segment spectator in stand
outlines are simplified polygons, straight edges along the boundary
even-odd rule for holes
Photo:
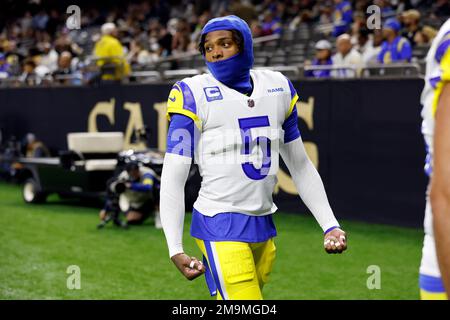
[[[298,13],[296,18],[295,16],[293,21],[297,19],[304,23],[310,23],[315,19],[319,19],[320,10],[320,6],[315,2],[317,1],[309,0],[304,0],[299,3],[299,8]],[[331,23],[331,14],[332,10],[330,5],[329,13],[330,21]]]
[[[421,29],[420,26],[420,18],[421,16],[419,11],[417,10],[412,9],[405,11],[402,15],[403,19],[404,29],[402,33],[402,36],[407,39],[410,43],[413,48],[415,44],[414,39],[414,38],[417,32]]]
[[[313,15],[312,11],[306,10],[300,10],[297,15],[293,18],[289,24],[289,29],[294,31],[302,24],[311,22]]]
[[[70,84],[71,80],[64,76],[67,76],[72,75],[73,71],[71,67],[72,55],[69,51],[63,51],[59,57],[58,62],[58,68],[53,73],[54,78],[60,83],[65,84]],[[60,79],[57,78],[59,77]]]
[[[401,27],[399,22],[395,19],[388,19],[383,26],[383,36],[385,40],[382,44],[381,50],[378,56],[378,62],[383,64],[398,63],[403,63],[411,61],[412,54],[412,50],[411,45],[407,39],[403,37],[399,36],[399,34]]]
[[[373,3],[373,4],[378,6],[381,10],[381,17],[383,21],[392,18],[396,16],[396,12],[395,11],[392,7],[389,0],[374,0]]]
[[[342,34],[347,32],[350,28],[353,19],[352,18],[353,13],[351,5],[349,1],[341,0],[334,0],[335,6],[334,10],[333,29],[333,37],[337,37]]]
[[[261,37],[263,32],[262,33],[262,28],[260,22],[257,20],[253,20],[250,24],[250,26],[253,38]]]
[[[274,15],[278,20],[280,22],[281,28],[283,24],[283,22],[288,20],[288,11],[286,5],[283,1],[278,1],[276,7],[276,8],[274,11]],[[279,31],[282,32],[282,29]]]
[[[130,44],[130,50],[127,57],[127,60],[130,61],[131,65],[144,65],[152,62],[157,60],[157,54],[153,53],[146,49],[145,48],[143,43],[135,40],[132,40]]]
[[[46,67],[51,71],[49,72],[55,72],[58,67],[58,54],[55,49],[51,46],[50,42],[45,42],[41,44],[41,45],[43,53],[41,56],[40,62],[39,64]]]
[[[111,81],[118,81],[122,79],[130,73],[130,67],[125,58],[124,48],[117,38],[117,29],[114,23],[104,23],[101,28],[102,37],[100,39],[95,45],[94,51],[94,55],[98,58],[97,65],[103,69],[102,80]],[[105,72],[106,66],[115,69]]]
[[[172,52],[175,53],[179,53],[186,52],[188,48],[190,41],[190,29],[189,25],[185,19],[179,19],[176,27],[176,31],[174,37],[173,35],[172,44]]]
[[[447,0],[435,0],[437,1],[433,1],[432,8],[432,18],[439,18],[447,17],[447,19],[450,15],[450,2]]]
[[[332,75],[333,77],[342,78],[354,77],[359,73],[359,69],[362,63],[362,58],[360,53],[352,46],[350,34],[343,34],[338,37],[336,41],[336,45],[337,53],[332,57],[333,67],[343,67],[344,69],[333,70]],[[348,70],[347,67],[356,67],[356,73]]]
[[[438,30],[435,29],[429,26],[423,26],[419,31],[415,33],[414,41],[417,46],[419,46],[423,45],[427,46],[431,45],[432,40],[436,37]]]
[[[356,11],[353,16],[353,20],[354,20],[351,26],[352,43],[357,43],[358,37],[360,33],[360,30],[365,29],[366,29],[366,24],[367,24],[366,20],[365,13],[360,11]]]
[[[21,75],[19,77],[19,81],[26,84],[31,85],[37,84],[39,82],[37,78],[37,76],[35,72],[36,66],[36,64],[32,58],[26,58],[23,63],[23,71]]]
[[[162,27],[160,23],[157,19],[151,19],[148,24],[148,29],[146,34],[145,32],[146,39],[142,39],[135,42],[142,44],[142,47],[145,48],[151,53],[157,56],[160,56],[162,50],[159,41]]]
[[[33,15],[31,26],[35,29],[41,30],[45,30],[47,25],[48,19],[49,21],[49,17],[44,9],[39,12],[34,17]]]
[[[328,2],[323,2],[325,3],[320,3],[317,7],[316,17],[320,25],[321,24],[331,24],[333,23],[334,15],[334,6]],[[312,20],[316,20],[313,17]],[[314,16],[314,12],[312,15]]]
[[[275,34],[280,34],[282,31],[282,26],[280,22],[279,18],[275,17],[273,12],[270,10],[265,10],[263,20],[261,25],[262,29],[262,34],[260,35],[265,36]]]
[[[370,34],[367,29],[363,28],[359,32],[357,44],[356,48],[361,55],[363,64],[367,65],[368,64],[373,64],[377,63],[377,59],[379,54],[381,50],[381,46],[383,39],[382,32],[379,30],[374,30],[374,34]]]
[[[174,38],[177,31],[178,23],[179,19],[177,18],[171,18],[165,26],[162,26],[162,30],[161,28],[160,33],[158,36],[160,40],[157,42],[164,48],[161,54],[163,56],[167,56],[172,54],[172,50],[173,38]]]
[[[397,16],[401,15],[404,12],[412,8],[412,3],[421,1],[423,0],[395,0],[397,1],[396,8]]]
[[[364,54],[373,43],[373,39],[371,38],[370,33],[368,29],[364,27],[360,29],[356,32],[357,33],[353,32],[352,43],[355,43],[355,47],[358,52],[362,55]]]
[[[255,19],[257,19],[257,12],[255,8],[251,2],[250,1],[246,1],[232,0],[230,3],[229,8],[231,13],[239,17],[245,21],[250,25],[251,21]],[[208,15],[209,17],[209,13],[208,11]],[[209,19],[205,20],[208,21]]]
[[[5,55],[6,61],[10,66],[10,74],[13,75],[19,75],[22,71],[22,70],[21,64],[25,57],[22,53],[20,53],[17,47],[17,42],[13,40],[7,40],[3,42],[3,54]]]
[[[325,40],[321,40],[316,43],[315,47],[316,51],[314,61],[313,59],[312,63],[309,61],[305,61],[305,66],[319,67],[324,66],[329,66],[331,67],[333,63],[331,57],[331,51],[332,47],[329,41]],[[331,74],[331,69],[325,69],[323,70],[311,70],[305,71],[305,77],[316,78],[329,78]]]
[[[359,32],[365,26],[366,10],[369,5],[375,4],[381,8],[383,23],[389,18],[397,16],[405,25],[404,33],[399,33],[409,40],[410,46],[419,45],[429,45],[435,34],[435,29],[416,23],[426,21],[438,25],[450,16],[450,2],[446,0],[317,0],[258,0],[198,1],[182,0],[174,1],[137,1],[112,3],[96,8],[83,8],[81,19],[82,31],[67,30],[65,9],[56,4],[49,7],[42,1],[22,1],[24,5],[11,10],[7,5],[1,13],[9,19],[0,22],[0,52],[6,56],[1,68],[8,66],[9,76],[19,76],[22,72],[23,61],[27,58],[32,58],[37,66],[34,71],[40,78],[46,70],[52,74],[57,68],[58,55],[67,50],[72,54],[72,71],[77,59],[85,56],[83,49],[90,49],[94,39],[84,37],[93,29],[108,21],[115,21],[122,31],[115,36],[120,45],[134,52],[129,54],[136,66],[147,61],[153,62],[155,57],[166,57],[172,55],[172,47],[177,52],[183,52],[197,47],[199,31],[207,20],[223,14],[233,13],[248,21],[254,37],[280,33],[286,25],[295,33],[300,25],[309,27],[312,37],[319,33],[339,35],[351,31],[352,41],[363,56],[363,61],[368,62],[373,60],[373,56],[380,48],[375,45],[375,39],[379,39],[379,33],[375,30],[373,38]],[[184,28],[191,31],[180,31],[179,18],[186,21]],[[392,52],[383,57],[387,61],[391,60]],[[399,41],[403,50],[407,50],[404,42]],[[126,58],[117,61],[125,62]],[[89,70],[89,74],[93,74],[93,70]]]
[[[9,77],[10,75],[10,65],[6,62],[6,58],[4,54],[2,53],[0,53],[0,79],[4,79]]]
[[[206,10],[203,14],[198,17],[197,22],[194,28],[194,30],[190,36],[190,44],[189,49],[192,50],[196,50],[198,46],[198,44],[200,40],[201,32],[206,23],[211,19],[210,13]],[[249,24],[250,26],[250,22],[249,20]],[[243,19],[241,16],[240,17]]]

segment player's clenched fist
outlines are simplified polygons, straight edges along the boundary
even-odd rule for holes
[[[181,272],[188,280],[192,280],[203,274],[205,271],[205,267],[201,261],[194,257],[190,257],[184,253],[180,253],[171,257],[171,259],[176,266]]]
[[[346,233],[342,230],[338,228],[336,228],[325,234],[324,239],[324,247],[327,253],[341,253],[347,249],[347,238]]]

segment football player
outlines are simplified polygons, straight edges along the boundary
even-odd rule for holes
[[[426,143],[427,151],[425,170],[430,178],[429,187],[427,191],[427,198],[424,225],[425,232],[419,280],[422,299],[447,299],[450,291],[450,163],[450,41],[450,18],[443,25],[433,41],[426,58],[426,65],[425,86],[421,96],[423,121],[422,126],[422,131]]]
[[[218,299],[262,299],[262,289],[271,272],[276,250],[274,240],[277,233],[271,215],[278,209],[271,199],[276,182],[278,155],[279,151],[291,174],[301,197],[313,214],[324,232],[324,248],[329,253],[340,253],[347,249],[346,235],[335,218],[327,198],[321,178],[306,153],[297,124],[297,93],[290,81],[280,73],[266,70],[252,70],[253,60],[253,43],[250,29],[246,22],[234,15],[211,19],[202,30],[199,48],[206,61],[210,73],[183,79],[174,85],[169,95],[167,112],[170,121],[166,154],[162,173],[160,206],[162,223],[169,249],[171,260],[187,279],[191,280],[204,273],[211,295],[217,295]],[[185,212],[184,203],[184,188],[192,157],[198,165],[202,179],[201,188],[193,210],[190,233],[195,239],[203,254],[202,260],[190,256],[183,251],[182,238]]]

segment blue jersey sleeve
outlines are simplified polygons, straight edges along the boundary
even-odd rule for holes
[[[286,77],[289,85],[290,93],[290,97],[291,99],[289,109],[287,115],[287,117],[284,122],[282,126],[284,133],[284,143],[287,143],[296,139],[301,135],[298,128],[298,118],[296,104],[299,98],[296,90],[293,85],[291,81]]]
[[[282,127],[284,131],[284,143],[288,143],[300,137],[300,132],[298,126],[298,118],[297,109],[295,105],[289,117],[284,121]]]
[[[175,113],[171,115],[171,120],[169,126],[167,138],[167,145],[166,152],[172,153],[192,158],[194,153],[195,137],[195,125],[193,119],[185,115]]]

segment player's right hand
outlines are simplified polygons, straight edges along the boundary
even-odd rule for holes
[[[205,267],[201,261],[194,257],[190,257],[184,253],[180,253],[171,257],[171,260],[180,271],[188,280],[192,280],[203,274],[206,270]]]
[[[324,236],[324,247],[326,252],[329,253],[333,254],[337,253],[339,254],[346,250],[347,248],[347,237],[346,232],[339,228],[336,228],[329,232]]]

